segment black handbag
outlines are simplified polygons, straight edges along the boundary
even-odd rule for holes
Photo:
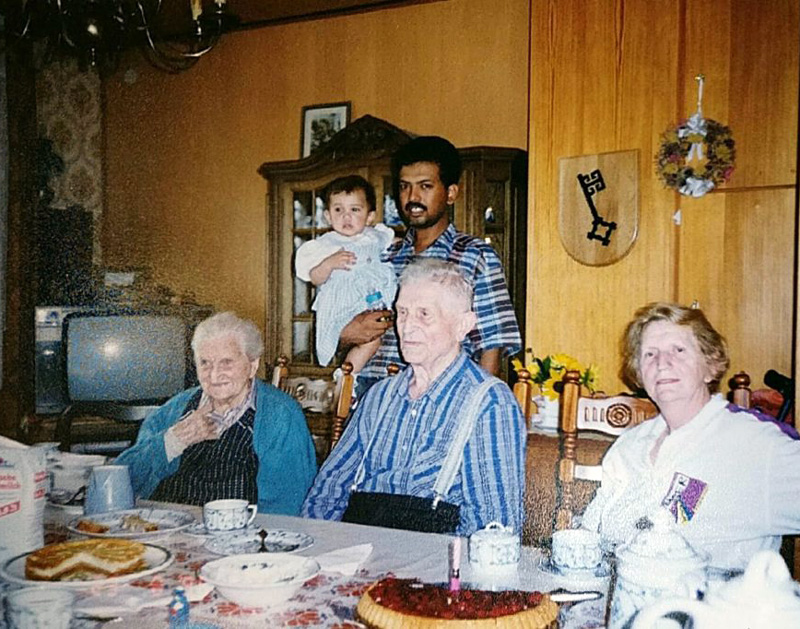
[[[434,497],[430,498],[400,494],[358,491],[356,486],[364,480],[366,458],[373,440],[368,444],[356,475],[347,506],[342,518],[344,522],[431,533],[454,533],[460,522],[460,506],[447,502],[442,499],[448,492],[461,466],[464,449],[473,429],[482,405],[481,400],[488,389],[500,380],[491,376],[479,386],[465,402],[464,407],[468,410],[457,430],[432,490]]]

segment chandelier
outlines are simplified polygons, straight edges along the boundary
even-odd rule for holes
[[[6,36],[9,42],[20,41],[45,42],[45,57],[51,59],[60,56],[77,57],[81,69],[92,68],[104,71],[116,68],[122,51],[138,47],[153,65],[166,72],[177,73],[189,68],[214,47],[222,35],[237,25],[239,20],[227,10],[226,0],[185,0],[181,2],[166,2],[162,0],[7,0],[5,14]]]

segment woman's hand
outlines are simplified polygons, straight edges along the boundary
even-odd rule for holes
[[[309,278],[316,287],[328,280],[333,270],[348,270],[357,262],[357,257],[355,253],[342,249],[325,258],[316,266],[309,271]]]
[[[196,443],[207,440],[214,440],[218,439],[219,435],[215,422],[211,419],[210,415],[212,408],[210,401],[199,407],[184,419],[176,423],[173,428],[173,436],[187,447]]]

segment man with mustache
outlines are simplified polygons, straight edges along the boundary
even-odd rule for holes
[[[482,240],[458,231],[450,221],[449,207],[454,203],[458,194],[461,162],[457,149],[446,139],[436,136],[423,136],[412,140],[397,151],[392,160],[392,174],[401,217],[408,228],[404,238],[391,245],[382,255],[382,261],[390,262],[399,276],[409,263],[419,257],[430,257],[454,262],[474,285],[473,309],[477,316],[476,326],[467,336],[462,345],[468,355],[489,373],[496,375],[500,369],[502,354],[516,354],[521,348],[521,337],[500,260],[491,246]],[[360,373],[359,389],[363,391],[376,381],[386,376],[388,364],[403,365],[390,311],[363,312],[342,330],[340,345],[345,347],[368,342],[383,335],[381,347]]]

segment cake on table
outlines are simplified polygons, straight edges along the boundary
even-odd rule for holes
[[[147,568],[147,564],[144,558],[145,546],[138,542],[122,539],[109,538],[105,539],[93,539],[65,542],[46,546],[33,552],[25,558],[25,579],[44,581],[85,581],[109,578],[138,572]]]
[[[376,582],[364,594],[358,604],[357,611],[359,619],[373,629],[415,629],[456,628],[482,629],[499,628],[530,629],[546,629],[556,627],[558,607],[548,596],[538,592],[510,591],[487,591],[463,589],[452,593],[446,585],[424,584],[414,579],[401,579],[390,577]]]

